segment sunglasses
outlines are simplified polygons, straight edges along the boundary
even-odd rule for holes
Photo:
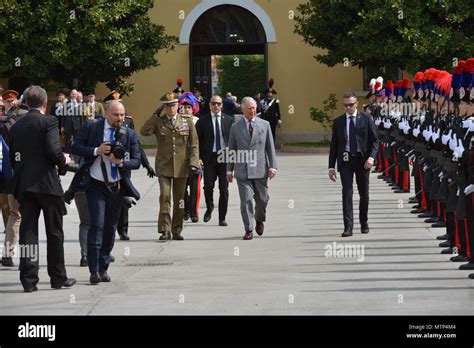
[[[223,104],[220,102],[211,102],[211,105],[215,106],[219,106]]]
[[[357,103],[343,103],[344,107],[349,108],[347,107],[352,107]]]

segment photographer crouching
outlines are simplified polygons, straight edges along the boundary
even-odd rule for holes
[[[139,168],[141,160],[138,138],[134,130],[122,126],[125,116],[124,106],[118,101],[112,101],[106,106],[105,119],[89,123],[83,128],[78,131],[71,147],[71,154],[84,157],[84,163],[81,167],[81,175],[85,189],[89,210],[90,226],[87,238],[87,257],[90,274],[90,283],[110,282],[111,278],[107,273],[110,261],[110,254],[113,247],[115,234],[123,196],[129,196],[138,200],[140,196],[130,180],[130,171]]]

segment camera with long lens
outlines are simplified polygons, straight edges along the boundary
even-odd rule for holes
[[[80,165],[75,163],[68,163],[70,164],[66,164],[58,168],[58,174],[62,176],[66,175],[67,171],[68,172],[78,173],[80,169]]]
[[[110,156],[110,154],[113,154],[116,159],[122,160],[124,159],[126,154],[126,150],[124,146],[121,142],[120,140],[123,135],[126,134],[127,131],[125,127],[120,126],[120,127],[116,129],[114,138],[115,140],[110,143],[111,149],[110,153],[105,155]]]

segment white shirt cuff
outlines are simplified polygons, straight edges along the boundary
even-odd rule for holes
[[[94,156],[97,156],[98,147],[97,149],[97,146],[94,150]]]
[[[329,171],[334,170],[336,169],[334,168],[329,168]]]
[[[269,171],[275,172],[276,174],[277,170],[278,169],[273,168],[269,168]]]

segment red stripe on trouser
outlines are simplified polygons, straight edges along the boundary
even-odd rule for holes
[[[469,258],[471,258],[470,247],[469,240],[469,236],[468,223],[467,219],[464,219],[465,230],[466,244],[466,256]]]
[[[195,216],[198,217],[198,214],[200,202],[201,191],[201,187],[200,183],[202,174],[199,174],[197,180],[197,194]]]
[[[424,190],[423,172],[422,171],[421,165],[420,164],[419,171],[420,180],[421,194],[422,197],[421,202],[421,209],[425,211],[426,209],[426,196]]]
[[[435,202],[437,203],[437,211],[436,215],[439,219],[440,218],[441,212],[440,203],[439,201]]]
[[[384,174],[387,178],[389,175],[388,171],[389,163],[389,162],[388,158],[386,158],[384,159],[385,165],[385,170]]]
[[[403,184],[403,188],[404,190],[408,190],[409,188],[409,170],[404,170],[403,175],[404,173]]]
[[[457,212],[454,213],[455,231],[455,246],[458,250],[458,254],[459,253],[460,247],[459,233],[459,229],[457,217]]]
[[[378,158],[377,171],[380,172],[382,171],[382,157],[380,151],[378,154]]]

